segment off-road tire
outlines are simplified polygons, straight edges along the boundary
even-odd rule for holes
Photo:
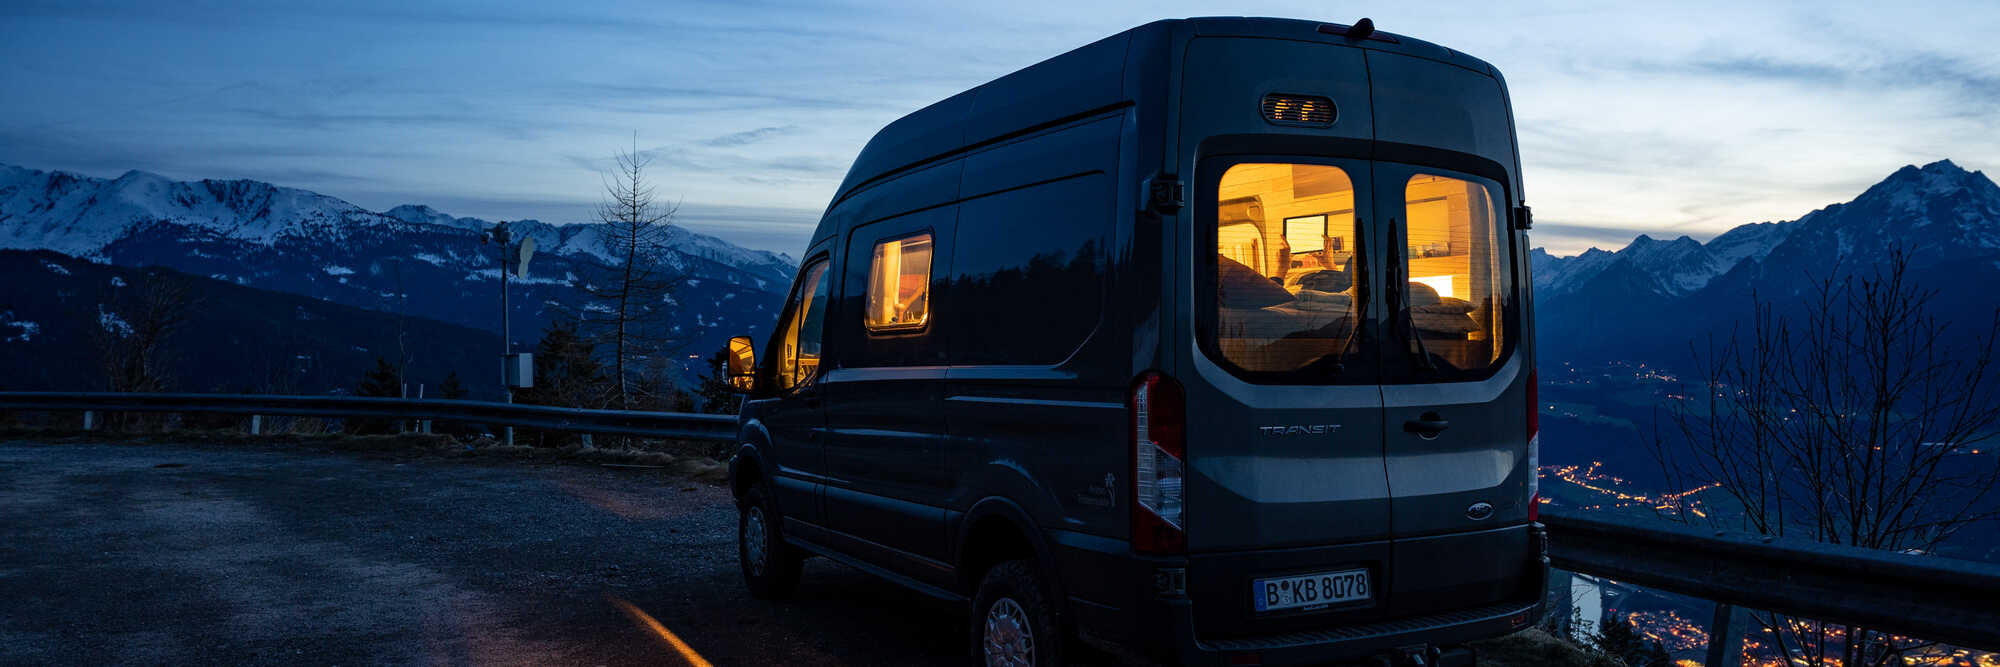
[[[1065,638],[1047,586],[1032,563],[1023,559],[997,564],[987,571],[978,589],[970,617],[971,658],[974,665],[1026,664],[1035,667],[1059,667],[1064,665]],[[1017,627],[1029,631],[1029,645],[1032,649],[1029,661],[1024,663],[989,662],[988,645],[989,620],[1001,619],[1013,614],[994,615],[994,607],[1011,602],[1020,622],[1016,625],[1003,621],[1000,635],[994,639],[1008,640],[1012,628]]]
[[[803,554],[785,542],[782,532],[782,519],[763,484],[756,484],[746,491],[739,503],[738,555],[746,585],[754,598],[772,600],[789,598],[796,590],[802,569]],[[753,533],[761,534],[762,559],[761,566],[753,560]]]

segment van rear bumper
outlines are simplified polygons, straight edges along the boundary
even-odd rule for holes
[[[1408,647],[1449,645],[1502,636],[1538,623],[1544,614],[1543,592],[1548,580],[1545,533],[1535,524],[1536,551],[1523,575],[1518,594],[1497,602],[1386,619],[1350,622],[1293,631],[1204,637],[1197,620],[1194,602],[1184,597],[1163,597],[1153,594],[1151,577],[1120,576],[1185,564],[1185,560],[1136,558],[1128,553],[1115,555],[1066,544],[1062,551],[1072,558],[1086,552],[1100,559],[1085,566],[1096,575],[1095,583],[1129,591],[1128,605],[1110,606],[1071,597],[1070,612],[1084,638],[1092,644],[1173,664],[1204,665],[1311,665],[1374,655]],[[1116,560],[1124,560],[1123,567],[1103,567]],[[1066,558],[1073,565],[1085,565]]]
[[[1385,653],[1402,647],[1451,645],[1508,634],[1536,623],[1542,615],[1541,599],[1498,603],[1431,615],[1264,636],[1204,640],[1194,632],[1191,605],[1183,600],[1174,604],[1176,663],[1191,665],[1310,665]]]

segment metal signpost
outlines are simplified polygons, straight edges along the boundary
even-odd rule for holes
[[[528,388],[533,386],[532,353],[515,353],[512,348],[511,329],[511,311],[508,285],[510,272],[518,272],[518,277],[525,278],[528,265],[536,249],[536,243],[532,237],[524,238],[518,246],[514,245],[506,222],[500,222],[490,231],[487,239],[500,247],[498,252],[501,306],[503,353],[501,357],[501,377],[506,403],[513,404],[515,388]],[[505,426],[503,443],[511,447],[514,443],[514,426]],[[515,256],[516,264],[511,271],[508,263],[510,254]]]

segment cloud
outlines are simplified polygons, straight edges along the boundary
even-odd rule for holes
[[[1818,58],[1740,53],[1698,57],[1680,61],[1634,61],[1625,66],[1632,71],[1657,74],[1675,74],[1697,78],[1786,83],[1807,87],[1866,87],[1885,90],[1923,90],[1939,92],[1989,107],[2000,100],[2000,74],[1977,62],[1950,54],[1920,50],[1831,53]]]
[[[702,145],[718,147],[728,147],[739,146],[758,142],[765,139],[790,133],[796,130],[798,126],[789,125],[774,127],[763,127],[745,131],[731,133],[701,141]]]

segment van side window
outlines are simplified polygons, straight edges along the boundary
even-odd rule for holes
[[[929,288],[933,250],[932,235],[924,234],[879,242],[874,244],[865,299],[864,324],[870,332],[917,329],[924,327],[929,317]]]
[[[1365,293],[1357,284],[1356,191],[1347,172],[1335,166],[1281,163],[1248,163],[1231,166],[1221,177],[1217,194],[1214,299],[1217,313],[1213,344],[1224,359],[1241,370],[1259,373],[1284,373],[1332,365],[1360,352],[1353,343]]]
[[[1037,365],[1058,364],[1071,356],[1097,329],[1104,316],[1108,245],[1114,219],[1111,209],[1113,186],[1101,172],[980,197],[962,204],[952,262],[951,301],[956,307],[950,325],[953,364]]]
[[[779,345],[776,351],[776,382],[781,391],[813,383],[818,375],[829,286],[827,262],[821,259],[807,268],[802,274],[798,289],[786,310],[786,319],[779,329]]]
[[[1408,283],[1402,287],[1414,338],[1407,343],[1432,357],[1435,373],[1481,372],[1500,359],[1506,333],[1502,327],[1508,275],[1493,198],[1484,185],[1461,179],[1420,173],[1410,178],[1405,185],[1405,206],[1408,223],[1405,253]]]

